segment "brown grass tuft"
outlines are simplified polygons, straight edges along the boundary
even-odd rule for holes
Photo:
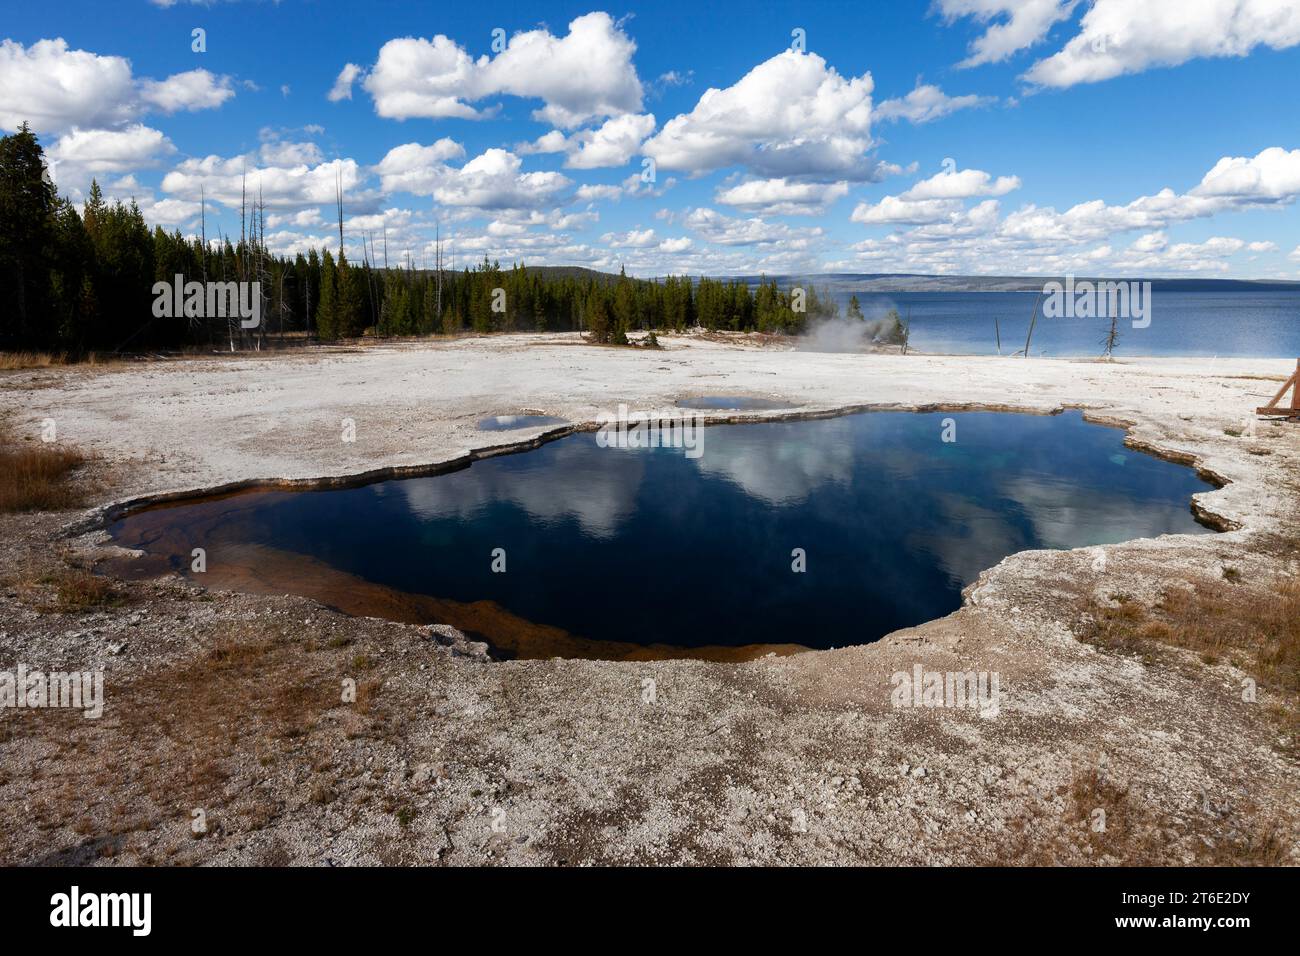
[[[72,472],[85,463],[85,457],[73,449],[45,443],[26,443],[15,440],[10,429],[0,429],[0,513],[41,510],[52,511],[75,507],[80,504],[80,497],[69,479]]]
[[[1110,595],[1114,605],[1095,604],[1091,609],[1091,621],[1080,636],[1084,641],[1121,653],[1150,658],[1160,644],[1186,648],[1207,662],[1227,660],[1291,695],[1300,694],[1300,580],[1281,578],[1249,587],[1236,569],[1226,569],[1221,580],[1200,582],[1190,587],[1170,587],[1150,611],[1123,595]]]
[[[1155,866],[1185,864],[1189,853],[1194,865],[1229,866],[1277,866],[1290,864],[1290,824],[1246,801],[1239,806],[1199,809],[1193,813],[1171,813],[1146,800],[1100,766],[1092,765],[1076,771],[1068,783],[1055,791],[1063,812],[1054,812],[1046,802],[1008,821],[1005,833],[986,856],[974,861],[984,865],[1054,866],[1102,865]],[[1171,840],[1171,834],[1183,836],[1184,840]]]
[[[241,642],[228,638],[222,638],[207,651],[207,660],[213,671],[240,670],[254,664],[273,648],[271,644],[257,641],[250,643]]]
[[[357,685],[355,706],[358,713],[369,716],[374,711],[379,689],[382,682],[378,680],[364,680]]]
[[[34,369],[80,364],[99,366],[122,363],[123,359],[112,353],[87,352],[76,356],[66,352],[27,352],[0,352],[0,371]]]
[[[70,567],[43,575],[36,579],[19,582],[23,600],[43,613],[72,613],[85,612],[120,606],[127,602],[127,595],[115,588],[111,580],[78,567]]]
[[[17,370],[48,367],[68,364],[68,357],[66,353],[32,352],[0,352],[0,370]]]
[[[1227,568],[1221,579],[1201,581],[1192,585],[1170,587],[1150,611],[1123,595],[1110,595],[1113,604],[1094,603],[1079,639],[1113,652],[1141,658],[1148,666],[1160,659],[1162,648],[1177,647],[1191,651],[1205,667],[1227,663],[1244,671],[1270,691],[1265,711],[1280,727],[1279,752],[1300,756],[1300,580],[1290,577],[1247,583],[1243,574]],[[1295,547],[1292,540],[1285,550]]]
[[[1215,582],[1169,592],[1157,607],[1157,613],[1172,622],[1164,641],[1203,654],[1242,662],[1243,668],[1262,680],[1279,686],[1292,695],[1300,693],[1300,581],[1289,579],[1275,581],[1265,588],[1253,589],[1229,580],[1223,583]]]

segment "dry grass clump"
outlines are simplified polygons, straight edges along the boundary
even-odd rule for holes
[[[116,356],[93,352],[81,353],[78,357],[66,352],[44,352],[21,351],[17,352],[0,352],[0,371],[45,368],[78,364],[98,366],[122,361]]]
[[[163,846],[152,851],[184,862],[196,859],[185,847],[200,839],[221,839],[262,829],[305,801],[315,808],[338,804],[352,813],[354,781],[369,768],[336,753],[344,736],[378,736],[387,714],[377,675],[360,682],[354,704],[343,693],[352,655],[342,650],[305,656],[293,623],[257,620],[218,622],[202,649],[164,666],[123,670],[109,685],[105,724],[88,728],[77,714],[57,712],[48,720],[0,724],[0,733],[12,727],[18,737],[47,737],[56,752],[49,765],[73,782],[67,792],[52,793],[42,817],[54,829],[74,819],[86,831],[121,833],[125,852],[154,840],[136,834],[162,832]],[[85,806],[86,767],[102,800],[89,812]],[[191,818],[196,807],[206,814],[207,830],[192,833]],[[109,798],[129,808],[116,824],[106,810]],[[249,786],[248,780],[276,782]]]
[[[1161,839],[1155,820],[1141,802],[1130,798],[1129,788],[1110,778],[1100,767],[1092,766],[1077,772],[1068,784],[1056,788],[1057,807],[1064,803],[1063,812],[1054,812],[1047,802],[1007,821],[1006,833],[989,858],[977,862],[988,865],[1048,866],[1100,864],[1156,865],[1165,861],[1168,849],[1167,842]]]
[[[1293,838],[1287,828],[1275,818],[1256,819],[1253,829],[1244,833],[1234,834],[1231,838],[1211,841],[1198,862],[1214,866],[1266,866],[1270,867],[1294,865],[1290,853]]]
[[[0,370],[16,370],[48,367],[68,364],[68,358],[67,353],[33,352],[23,352],[0,352]]]
[[[973,861],[984,865],[1059,866],[1097,865],[1156,866],[1191,863],[1212,866],[1277,866],[1290,864],[1291,828],[1276,816],[1249,805],[1226,808],[1204,805],[1194,810],[1160,810],[1101,766],[1091,765],[1076,771],[1068,783],[1055,790],[1061,812],[1056,812],[1046,803],[1008,821],[1006,833],[987,858]]]
[[[327,804],[334,800],[336,795],[328,783],[323,780],[316,780],[312,785],[309,794],[309,801],[314,804],[323,805]]]
[[[1277,723],[1280,732],[1276,748],[1287,755],[1300,756],[1300,579],[1283,577],[1250,584],[1238,570],[1227,567],[1219,580],[1204,580],[1189,586],[1170,587],[1150,610],[1122,594],[1110,595],[1113,604],[1093,603],[1080,639],[1106,650],[1142,659],[1148,666],[1160,659],[1162,648],[1177,647],[1191,651],[1206,667],[1226,663],[1243,671],[1260,683],[1259,698],[1265,713]],[[1292,540],[1282,551],[1289,553],[1295,544]]]
[[[0,513],[41,510],[52,511],[75,507],[80,503],[80,497],[70,478],[73,471],[85,463],[85,457],[76,450],[54,444],[18,440],[7,425],[0,428]]]
[[[79,567],[67,567],[41,575],[34,580],[20,581],[20,591],[25,602],[34,606],[43,613],[80,613],[121,606],[127,602],[127,595],[114,586],[111,580]]]
[[[1164,641],[1196,651],[1209,663],[1226,658],[1259,678],[1292,694],[1300,693],[1300,579],[1283,579],[1263,589],[1252,589],[1241,584],[1215,583],[1169,593],[1156,609],[1172,622]]]
[[[247,643],[225,637],[218,640],[206,653],[207,662],[211,670],[215,672],[234,670],[243,671],[250,666],[255,664],[274,647],[271,643],[263,641],[255,641]]]
[[[1151,819],[1144,819],[1143,807],[1130,796],[1129,788],[1113,779],[1099,767],[1090,767],[1075,774],[1068,788],[1066,819],[1081,833],[1090,855],[1097,859],[1107,857],[1126,863],[1148,863],[1160,859],[1166,842]]]
[[[1128,788],[1111,779],[1098,766],[1078,771],[1066,786],[1058,787],[1054,796],[1063,803],[1063,812],[1054,812],[1047,801],[1008,821],[1005,834],[988,857],[977,861],[980,865],[1007,866],[1074,866],[1094,864],[1153,866],[1168,863],[1169,845],[1161,836],[1153,816],[1140,800],[1132,799]]]
[[[108,579],[81,569],[70,569],[55,575],[54,582],[55,592],[60,608],[64,610],[89,610],[120,605],[125,599],[123,594],[116,590]]]
[[[1121,653],[1151,658],[1160,644],[1181,647],[1196,653],[1209,666],[1225,660],[1291,695],[1300,694],[1300,579],[1278,578],[1257,586],[1245,583],[1239,571],[1228,568],[1220,581],[1203,581],[1187,587],[1169,588],[1150,611],[1123,594],[1112,595],[1113,605],[1094,604],[1081,640]]]
[[[182,741],[196,763],[200,756],[214,765],[225,766],[235,752],[259,752],[266,766],[277,766],[286,752],[311,734],[330,710],[353,708],[342,700],[341,680],[347,673],[338,657],[305,659],[294,642],[244,626],[232,626],[197,657],[174,668],[150,673],[132,685],[133,706],[124,709],[123,722],[130,734],[151,732],[171,741]],[[358,689],[357,711],[373,719],[377,710],[374,689],[363,684]],[[199,771],[192,783],[199,792],[208,788],[199,784],[214,774]]]
[[[358,713],[368,716],[372,715],[375,711],[379,690],[382,684],[381,680],[362,680],[357,686],[355,708]]]
[[[1098,601],[1090,608],[1091,619],[1079,638],[1086,643],[1125,655],[1145,658],[1149,656],[1149,641],[1160,637],[1151,630],[1146,611],[1127,594],[1117,593],[1109,595],[1113,604],[1102,604]]]

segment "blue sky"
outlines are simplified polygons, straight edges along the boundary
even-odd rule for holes
[[[389,260],[427,261],[436,224],[454,240],[456,258],[581,265],[640,274],[836,271],[1300,277],[1296,200],[1300,197],[1300,4],[1263,0],[953,0],[877,3],[664,3],[617,6],[557,3],[446,4],[145,0],[27,4],[8,10],[0,34],[0,122],[32,121],[49,153],[60,190],[79,199],[95,175],[111,197],[136,199],[152,223],[197,232],[200,189],[206,191],[208,231],[237,231],[239,176],[265,197],[268,239],[281,252],[337,241],[332,198],[336,174],[345,180],[348,255],[359,256],[362,236],[387,234]],[[203,29],[206,51],[194,51],[194,29]]]

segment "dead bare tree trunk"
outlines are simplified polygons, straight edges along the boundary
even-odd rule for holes
[[[1030,358],[1030,347],[1033,333],[1035,328],[1038,309],[1041,296],[1036,295],[1025,347],[1024,354],[1025,358]]]
[[[262,350],[265,344],[269,296],[264,291],[268,284],[269,274],[267,267],[268,258],[265,245],[265,206],[261,184],[259,180],[258,203],[258,244],[257,257],[258,265],[257,280],[259,284],[259,325],[257,334],[258,350]]]

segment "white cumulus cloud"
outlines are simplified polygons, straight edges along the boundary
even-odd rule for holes
[[[651,114],[640,115],[627,114],[609,119],[598,129],[577,131],[568,138],[567,147],[569,155],[565,163],[566,167],[581,169],[624,166],[636,155],[645,139],[655,129],[655,117]]]
[[[476,118],[485,114],[471,104],[492,96],[505,94],[544,101],[534,118],[568,129],[598,118],[640,112],[643,90],[631,59],[637,46],[608,14],[594,11],[571,21],[568,34],[558,38],[544,28],[515,34],[499,54],[474,58],[454,40],[440,34],[430,39],[406,37],[385,42],[363,83],[381,116],[398,119],[455,117]]]
[[[880,165],[869,158],[873,82],[869,73],[846,79],[817,54],[786,50],[755,67],[731,87],[707,89],[691,112],[670,119],[659,133],[646,142],[642,150],[662,167],[698,174],[730,166],[744,166],[759,176],[860,181],[880,178]]]
[[[848,193],[849,185],[846,181],[827,183],[802,182],[783,178],[749,180],[718,191],[715,196],[717,202],[748,212],[771,215],[816,215],[824,213],[828,206]]]
[[[959,110],[987,105],[995,101],[995,97],[970,94],[953,97],[946,94],[937,86],[928,84],[919,84],[904,97],[884,100],[875,108],[875,119],[882,121],[892,121],[903,119],[915,124],[929,123]]]
[[[601,241],[612,247],[644,248],[655,244],[655,232],[653,228],[641,230],[634,229],[622,234],[607,233],[601,237]]]
[[[860,203],[851,214],[852,221],[868,224],[895,224],[928,225],[945,223],[954,229],[969,223],[964,219],[963,200],[979,197],[1002,196],[1020,187],[1020,179],[1015,176],[992,177],[989,173],[975,168],[942,172],[919,182],[899,195],[886,196],[876,203]],[[995,203],[981,208],[981,217],[987,216],[990,209],[997,211]]]
[[[39,133],[62,133],[74,127],[81,129],[119,129],[150,112],[174,113],[178,111],[214,108],[235,95],[231,79],[199,69],[173,75],[163,80],[136,78],[127,58],[69,49],[65,39],[41,39],[28,46],[9,39],[0,42],[0,125],[10,130],[26,120]]]
[[[558,194],[566,191],[572,184],[568,178],[556,172],[523,172],[521,159],[509,150],[491,148],[457,168],[444,162],[461,152],[460,146],[449,140],[441,140],[430,147],[408,144],[392,149],[376,167],[383,189],[387,192],[402,190],[420,195],[430,195],[440,204],[488,211],[536,209],[555,202]]]
[[[1220,159],[1191,192],[1194,196],[1217,197],[1238,202],[1250,203],[1291,202],[1300,194],[1300,149],[1286,150],[1280,147],[1270,147],[1253,157],[1225,157]]]
[[[1002,196],[1020,187],[1021,182],[1018,176],[1000,176],[995,179],[987,172],[975,168],[942,172],[916,184],[900,195],[908,201],[936,199],[965,199],[980,196]]]
[[[1259,46],[1282,50],[1300,44],[1300,5],[1292,0],[1096,0],[1081,19],[1079,33],[1055,54],[1035,63],[1025,74],[1026,81],[1043,86],[1063,87],[1096,82],[1157,67],[1174,66],[1199,57],[1243,57]]]
[[[1003,61],[1019,51],[1034,45],[1045,39],[1052,26],[1070,16],[1079,0],[936,0],[935,7],[949,23],[967,16],[987,26],[984,33],[971,43],[970,55],[958,65],[968,67]],[[1144,3],[1148,0],[1124,0],[1136,4]]]
[[[160,130],[137,124],[122,130],[86,130],[74,129],[60,137],[47,152],[54,166],[60,187],[67,185],[74,169],[82,174],[122,173],[156,164],[161,158],[175,151],[174,145]]]
[[[343,188],[351,193],[354,201],[360,198],[355,192],[362,179],[360,167],[353,159],[337,159],[311,166],[299,165],[291,167],[260,165],[243,156],[225,158],[210,154],[206,157],[186,159],[164,176],[161,186],[163,191],[194,200],[205,190],[208,199],[238,209],[245,190],[249,203],[256,201],[259,193],[268,208],[281,210],[326,204],[332,207],[335,200],[336,177],[341,177]]]
[[[216,108],[235,95],[230,78],[215,75],[204,69],[197,69],[173,75],[162,81],[145,79],[140,82],[140,96],[148,106],[167,114],[183,111],[193,111]]]
[[[351,100],[353,84],[363,72],[362,67],[349,62],[341,69],[331,89],[327,95],[327,99],[331,102],[336,102],[346,99]]]
[[[402,144],[389,150],[375,168],[381,179],[381,187],[385,193],[400,192],[409,192],[416,195],[432,195],[434,188],[447,176],[446,165],[448,160],[460,158],[465,155],[464,146],[445,137],[428,146],[415,143]]]
[[[822,235],[820,227],[798,228],[753,217],[744,219],[729,217],[707,207],[692,209],[682,221],[685,226],[704,240],[726,246],[769,245],[779,243],[790,249],[806,248],[810,241]]]

